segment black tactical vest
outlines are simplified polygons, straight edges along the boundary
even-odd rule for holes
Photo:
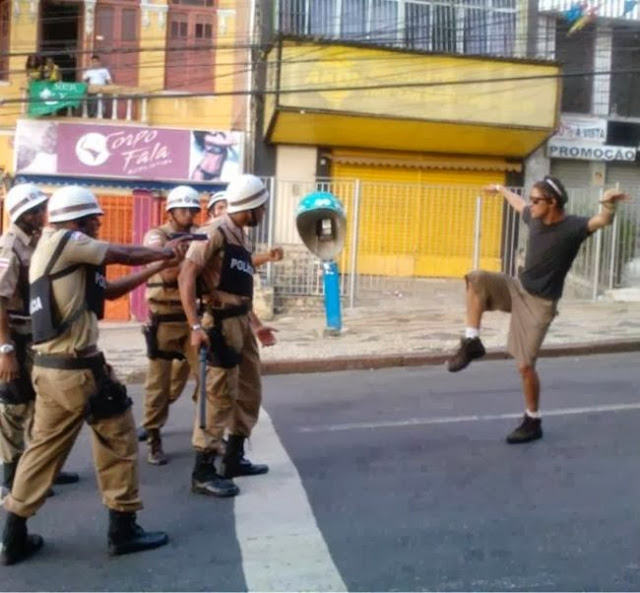
[[[251,252],[241,245],[231,244],[223,228],[218,227],[223,236],[224,244],[224,253],[217,290],[243,297],[253,299],[253,293],[254,283],[253,278],[254,270],[251,258]]]
[[[42,276],[30,284],[30,304],[29,309],[32,320],[33,342],[37,344],[49,341],[63,334],[80,315],[86,310],[94,312],[99,320],[104,317],[104,306],[106,282],[104,271],[104,266],[98,266],[75,264],[52,274],[51,270],[60,256],[74,231],[66,231],[56,248]],[[85,288],[85,301],[82,307],[65,320],[61,320],[59,311],[54,299],[52,287],[54,281],[79,269],[84,269],[86,275]]]

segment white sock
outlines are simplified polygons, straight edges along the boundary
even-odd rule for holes
[[[466,327],[465,330],[465,338],[475,338],[479,337],[479,330],[478,328],[470,327]]]
[[[531,411],[527,409],[526,408],[525,413],[526,415],[531,418],[536,419],[540,419],[541,417],[541,415],[539,411]]]

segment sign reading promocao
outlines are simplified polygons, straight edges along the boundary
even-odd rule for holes
[[[562,142],[551,139],[547,145],[547,156],[551,158],[556,158],[573,159],[595,161],[636,161],[636,148],[627,146],[599,145],[587,143],[571,142]]]

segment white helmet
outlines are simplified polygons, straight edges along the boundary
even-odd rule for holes
[[[182,185],[174,188],[168,194],[165,208],[166,212],[176,208],[185,208],[198,210],[202,209],[198,192],[193,187]]]
[[[6,205],[11,223],[15,223],[19,219],[21,215],[36,207],[44,202],[48,199],[47,195],[35,185],[31,183],[25,183],[13,186],[6,195]]]
[[[249,174],[245,174],[237,177],[228,184],[226,191],[226,197],[228,204],[227,212],[231,214],[243,211],[255,209],[264,204],[269,198],[269,194],[267,189],[263,182],[256,176]]]
[[[54,192],[48,202],[48,219],[50,223],[58,223],[76,220],[91,215],[102,215],[103,211],[99,205],[95,196],[89,189],[78,186],[66,186]]]
[[[222,201],[226,201],[227,199],[226,191],[220,191],[212,194],[208,202],[207,206],[207,210],[209,210],[218,202]]]

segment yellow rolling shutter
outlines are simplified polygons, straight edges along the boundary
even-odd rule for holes
[[[338,157],[333,160],[332,177],[336,180],[342,178],[359,179],[361,183],[357,269],[359,274],[427,277],[461,277],[472,267],[476,198],[485,184],[505,182],[505,163],[498,161],[495,170],[483,170],[469,169],[469,161],[461,159],[461,168],[426,168],[422,166],[385,166],[382,158],[376,163],[356,163]],[[482,236],[480,256],[480,267],[497,271],[501,269],[502,199],[483,200],[482,213]],[[340,196],[345,200],[348,212],[353,212],[352,195]],[[351,245],[352,224],[349,224],[346,246]],[[349,261],[348,246],[343,270],[348,271]]]

